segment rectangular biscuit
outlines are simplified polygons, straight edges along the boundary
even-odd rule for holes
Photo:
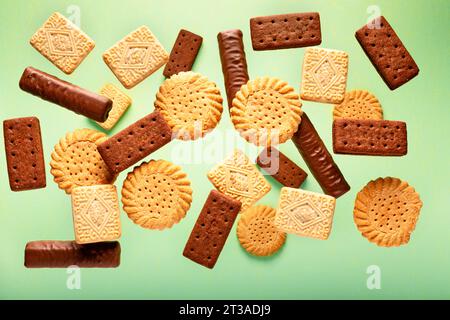
[[[104,161],[112,172],[117,174],[141,160],[171,141],[172,132],[169,126],[161,114],[157,110],[126,128],[99,145],[97,147]]]
[[[112,108],[110,112],[106,121],[102,123],[101,122],[97,122],[100,126],[106,130],[111,130],[115,126],[122,116],[127,110],[132,103],[132,99],[127,95],[120,90],[115,86],[109,83],[101,88],[99,93],[104,96],[112,100]]]
[[[269,147],[264,149],[259,155],[256,161],[259,166],[275,179],[286,187],[299,188],[305,180],[308,174],[303,170],[285,155],[277,149],[273,147]]]
[[[202,37],[187,30],[181,29],[170,53],[169,60],[164,69],[163,74],[165,77],[169,77],[180,72],[185,71],[189,71],[191,70],[196,58],[202,44],[203,39]]]
[[[9,184],[12,191],[21,191],[42,188],[46,187],[46,177],[40,126],[38,118],[34,117],[26,117],[7,120],[3,121],[4,140],[9,180]]]
[[[321,29],[319,12],[308,12],[306,13],[299,13],[285,14],[257,17],[250,19],[250,27],[252,42],[253,50],[268,50],[294,48],[313,46],[321,44]]]
[[[393,90],[399,87],[418,75],[419,69],[414,60],[402,42],[384,16],[381,16],[356,31],[355,36],[359,43],[377,71],[389,88]]]
[[[240,89],[242,85],[247,83],[249,79],[245,51],[244,52],[243,36],[242,31],[237,29],[221,31],[217,36],[219,48],[220,56],[226,91],[228,104],[229,108],[231,108],[233,100],[236,94]]]
[[[104,122],[107,118],[113,103],[109,98],[89,91],[39,70],[28,66],[24,71],[20,80],[19,86],[22,90],[40,98],[82,115],[99,122]]]
[[[320,185],[325,194],[332,196],[337,198],[349,191],[350,187],[341,172],[313,125],[305,113],[302,114],[302,119],[297,132],[293,136],[292,140],[312,173]]]
[[[120,260],[121,248],[119,242],[101,242],[93,244],[80,245],[73,241],[50,241],[35,241],[27,243],[25,250],[25,258],[24,265],[28,268],[66,268],[70,266],[77,266],[81,268],[117,268],[120,264]]]
[[[121,234],[121,228],[119,204],[116,187],[113,185],[106,184],[104,185],[82,186],[74,188],[71,193],[73,221],[75,233],[75,239],[76,243],[81,244],[94,243],[99,242],[116,240],[120,238]]]
[[[213,269],[222,250],[236,218],[241,208],[241,202],[215,190],[212,190],[207,199],[192,231],[184,249],[183,255],[191,260],[208,268]]]
[[[335,153],[342,154],[367,155],[390,156],[402,156],[407,154],[407,132],[406,123],[399,121],[376,120],[335,119],[333,123],[333,149]]]

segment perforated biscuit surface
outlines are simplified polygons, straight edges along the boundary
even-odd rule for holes
[[[368,91],[364,90],[353,90],[346,93],[344,99],[342,103],[334,106],[333,113],[333,118],[336,119],[342,118],[351,119],[366,119],[383,120],[383,111],[380,103],[376,97]]]

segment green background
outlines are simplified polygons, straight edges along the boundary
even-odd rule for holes
[[[396,1],[390,0],[364,1],[248,0],[96,1],[2,0],[0,12],[0,119],[37,115],[41,122],[47,173],[47,189],[15,193],[9,190],[4,151],[0,152],[0,298],[113,299],[117,298],[134,299],[258,298],[291,299],[322,298],[450,298],[449,165],[449,123],[448,100],[449,50],[448,33],[450,29],[449,4],[448,0]],[[82,290],[67,290],[65,269],[28,270],[23,267],[23,251],[26,243],[33,240],[73,238],[70,198],[52,181],[49,165],[52,148],[66,132],[82,127],[99,128],[91,121],[20,91],[17,83],[24,68],[31,65],[96,92],[107,81],[122,87],[101,59],[101,54],[118,40],[141,25],[147,24],[169,52],[180,27],[204,36],[204,44],[193,68],[217,83],[225,97],[216,37],[220,30],[239,28],[243,31],[250,77],[268,75],[282,78],[299,89],[304,49],[255,52],[251,47],[248,19],[254,16],[307,11],[321,12],[323,47],[344,50],[350,55],[348,89],[361,88],[373,92],[383,105],[386,119],[407,121],[409,149],[408,156],[397,158],[334,155],[336,161],[353,189],[338,200],[332,232],[328,242],[289,235],[285,247],[271,258],[254,258],[241,249],[233,229],[215,269],[208,270],[183,257],[182,250],[211,186],[205,175],[212,164],[183,164],[181,158],[172,158],[172,150],[183,143],[193,146],[202,142],[175,142],[152,155],[155,159],[164,158],[182,165],[192,182],[194,192],[192,206],[185,219],[171,229],[162,232],[142,229],[122,214],[122,263],[119,269],[82,270]],[[420,193],[424,206],[409,245],[398,248],[379,248],[363,238],[354,225],[352,214],[355,195],[369,180],[392,175],[408,181]],[[353,33],[368,20],[367,6],[375,3],[380,7],[420,67],[420,76],[393,92],[387,88],[357,43]],[[68,5],[78,5],[81,10],[81,29],[97,42],[94,50],[70,77],[62,73],[29,45],[29,38],[55,10],[67,15]],[[163,79],[161,70],[127,93],[133,98],[133,105],[115,129],[114,133],[152,111],[155,93]],[[303,106],[327,145],[331,149],[332,106],[304,101]],[[377,264],[381,269],[381,290],[368,290],[366,268]],[[306,170],[305,164],[292,143],[288,142],[279,148]],[[270,179],[273,189],[258,203],[276,206],[280,186]],[[217,133],[231,129],[228,112],[224,112]],[[311,174],[302,188],[322,192]],[[116,185],[120,188],[126,172],[119,176]],[[233,145],[225,150],[231,153]]]

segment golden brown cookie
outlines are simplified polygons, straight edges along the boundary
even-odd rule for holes
[[[104,133],[89,129],[79,129],[65,135],[55,147],[52,153],[51,168],[51,173],[54,177],[54,181],[58,184],[59,188],[63,189],[69,195],[73,188],[79,186],[87,186],[113,183],[116,177],[113,173],[110,172],[97,150],[97,146],[108,139]]]
[[[61,70],[67,74],[71,74],[92,50],[95,46],[94,41],[90,38],[74,24],[69,20],[59,13],[55,11],[48,19],[35,33],[30,40],[30,44],[45,57]]]
[[[379,178],[374,181],[370,181],[357,195],[355,202],[354,213],[354,220],[362,235],[370,241],[380,246],[389,247],[402,245],[408,243],[411,234],[415,227],[422,205],[419,195],[408,183],[397,178],[388,177],[384,178]]]
[[[285,242],[286,234],[283,232],[278,231],[274,224],[276,210],[270,207],[262,205],[258,205],[248,209],[242,213],[237,228],[237,236],[243,248],[251,254],[258,256],[268,256],[273,254],[281,248]]]
[[[364,119],[383,120],[383,111],[380,103],[376,97],[368,91],[364,90],[353,90],[346,93],[343,102],[338,105],[335,105],[333,111],[333,118],[336,119],[344,118],[349,119],[357,119],[359,120]]]
[[[293,88],[283,81],[277,78],[261,77],[247,82],[247,84],[243,85],[233,100],[233,105],[230,110],[231,118],[235,128],[239,132],[242,137],[258,146],[265,146],[276,145],[284,142],[291,138],[297,129],[301,120],[301,103],[298,95]]]
[[[123,207],[129,218],[135,223],[145,228],[163,230],[161,229],[169,228],[180,221],[186,214],[190,207],[192,200],[192,193],[191,184],[186,175],[180,167],[164,160],[152,160],[141,165],[128,174],[122,189],[122,197]]]
[[[165,118],[177,138],[184,140],[194,140],[203,136],[216,127],[221,118],[223,109],[222,104],[223,100],[215,83],[209,80],[205,76],[192,72],[181,72],[164,81],[157,94],[155,103],[155,107]]]

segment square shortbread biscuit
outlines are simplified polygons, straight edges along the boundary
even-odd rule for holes
[[[108,83],[101,88],[99,93],[104,96],[105,96],[113,101],[113,105],[111,110],[106,121],[102,123],[97,122],[100,126],[106,130],[109,130],[113,128],[128,108],[132,104],[132,99],[127,95],[121,91],[115,86]]]
[[[275,222],[276,227],[282,231],[289,233],[293,233],[302,236],[316,238],[324,240],[328,238],[331,231],[336,199],[330,196],[298,189],[283,187],[280,194],[279,203],[276,215]]]
[[[113,185],[96,185],[94,186],[83,186],[72,189],[72,208],[75,236],[75,241],[79,244],[91,243],[116,240],[121,237],[121,229],[119,205],[116,187]]]
[[[42,27],[37,30],[30,40],[30,44],[57,67],[67,74],[71,74],[91,51],[95,46],[95,42],[91,39],[69,20],[59,13],[55,11],[49,18]]]
[[[221,163],[217,165],[207,173],[208,178],[219,191],[230,196],[235,199],[241,201],[242,205],[241,210],[243,211],[251,206],[271,190],[271,186],[246,155],[241,150],[235,150],[234,153],[227,158]]]
[[[168,62],[169,55],[158,40],[147,26],[142,26],[128,35],[117,43],[103,54],[103,59],[124,87],[130,89],[145,79]]]
[[[303,64],[301,91],[301,98],[304,100],[327,103],[337,104],[343,102],[345,94],[348,70],[348,55],[346,52],[320,48],[307,48],[305,52]]]

